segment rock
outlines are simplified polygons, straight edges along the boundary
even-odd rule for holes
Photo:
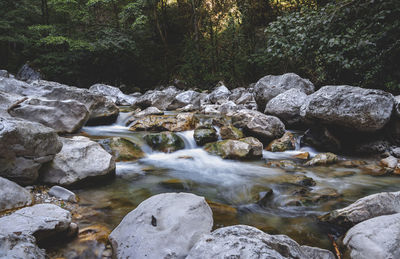
[[[390,153],[395,157],[398,158],[400,158],[400,147],[395,147],[393,148],[392,148]]]
[[[0,177],[0,212],[6,210],[13,209],[29,205],[32,203],[32,197],[30,193],[28,191],[17,184],[4,178]]]
[[[61,101],[29,98],[15,106],[10,107],[8,111],[10,115],[31,121],[38,122],[46,126],[54,129],[59,133],[75,133],[86,123],[89,117],[89,112],[83,104],[74,100],[69,100]]]
[[[18,233],[35,236],[36,240],[39,242],[46,238],[64,233],[70,228],[71,220],[71,216],[70,212],[52,204],[38,204],[33,206],[20,209],[7,216],[0,218],[0,233],[7,235],[14,233]]]
[[[286,170],[287,171],[293,171],[298,168],[297,167],[296,163],[290,160],[272,160],[274,161],[270,161],[265,165],[268,167],[277,168],[281,168]]]
[[[257,82],[254,88],[255,96],[259,111],[264,111],[266,108],[266,104],[272,99],[280,94],[285,92],[291,89],[298,89],[308,95],[314,92],[314,86],[308,79],[304,79],[297,75],[293,73],[289,73],[277,76],[269,75],[262,78]]]
[[[304,160],[308,160],[310,157],[310,156],[309,152],[304,152],[300,153],[296,155],[293,156],[293,158]]]
[[[140,146],[126,138],[117,137],[113,137],[115,138],[100,140],[99,142],[105,149],[115,157],[116,162],[123,161],[131,161],[139,159],[144,157],[146,155],[145,154],[140,147]]]
[[[185,258],[189,251],[195,243],[202,235],[210,232],[213,224],[212,213],[204,198],[188,193],[166,193],[153,196],[143,202],[134,210],[129,213],[122,221],[117,228],[113,230],[109,237],[112,244],[115,257],[120,258]]]
[[[10,75],[8,71],[6,70],[0,70],[0,77],[4,77],[8,78]]]
[[[318,154],[305,164],[307,166],[315,166],[328,165],[336,163],[338,160],[338,156],[332,153],[321,153],[319,154]]]
[[[75,194],[71,191],[67,189],[60,186],[53,186],[48,192],[49,195],[52,196],[56,197],[62,200],[70,202],[77,202],[78,200]]]
[[[320,124],[339,126],[350,130],[354,130],[362,132],[374,132],[384,127],[389,121],[392,113],[394,102],[393,96],[389,93],[380,90],[366,89],[350,86],[342,85],[340,86],[324,86],[316,92],[308,97],[306,101],[301,108],[301,116],[310,121]]]
[[[79,230],[79,233],[78,237],[80,242],[96,241],[102,243],[107,244],[109,235],[111,232],[111,230],[104,226],[100,225],[92,225]]]
[[[232,115],[232,120],[233,126],[244,129],[245,134],[261,139],[263,141],[270,141],[274,139],[282,137],[285,132],[285,126],[277,117],[265,115],[257,111],[244,109],[240,110]]]
[[[11,116],[8,112],[9,108],[17,104],[27,98],[16,94],[11,94],[0,91],[0,117],[5,118],[10,118]],[[0,79],[1,81],[1,77]]]
[[[226,221],[230,222],[235,221],[238,213],[237,209],[228,205],[208,200],[206,200],[212,211],[215,222],[222,222],[220,221],[226,222]]]
[[[61,138],[63,144],[63,148],[55,157],[53,161],[44,167],[41,173],[41,180],[46,183],[55,184],[64,186],[79,185],[87,183],[91,183],[96,180],[100,180],[114,176],[115,172],[115,161],[112,155],[107,152],[97,143],[83,136],[76,136],[70,139],[68,138]]]
[[[189,259],[212,258],[273,258],[280,259],[289,258],[308,259],[310,254],[313,254],[315,259],[320,258],[324,258],[335,259],[334,255],[330,252],[326,250],[311,248],[312,247],[303,248],[296,242],[285,235],[270,235],[259,230],[253,227],[241,225],[227,227],[221,228],[214,231],[210,234],[202,236],[193,247],[186,258]]]
[[[397,167],[398,163],[398,159],[392,156],[390,156],[386,158],[381,160],[380,163],[383,167],[387,167],[387,168],[395,170],[394,169]]]
[[[160,133],[149,134],[144,137],[144,138],[146,142],[149,146],[155,150],[168,153],[174,152],[181,149],[184,149],[185,145],[183,140],[177,135],[175,133],[169,132],[162,132]]]
[[[321,217],[321,221],[328,222],[337,225],[341,226],[347,229],[357,224],[366,220],[380,216],[385,215],[400,213],[400,192],[384,192],[367,196],[358,200],[355,202],[344,208],[335,210]]]
[[[206,144],[204,148],[209,153],[220,156],[225,159],[251,159],[260,158],[262,155],[262,149],[263,147],[261,142],[256,139],[252,137],[247,137],[249,138],[245,138],[238,140],[225,140]]]
[[[239,106],[235,104],[235,103],[231,101],[227,101],[219,106],[218,110],[221,114],[225,115],[230,114],[237,111],[239,108]]]
[[[221,104],[225,102],[228,98],[231,93],[227,87],[220,82],[221,85],[219,86],[214,90],[207,96],[207,100],[212,104]]]
[[[400,118],[400,95],[396,96],[394,98],[394,103],[395,113],[398,118]]]
[[[136,117],[144,117],[150,115],[163,115],[164,113],[164,112],[155,107],[149,107],[144,110],[139,112],[134,115]]]
[[[300,115],[300,110],[301,106],[305,103],[307,96],[301,89],[293,88],[282,93],[278,95],[269,101],[266,106],[264,113],[270,115],[276,116],[284,122],[286,126],[300,126],[303,122],[302,118]]]
[[[301,139],[301,145],[304,145],[313,147],[319,149],[317,150],[336,152],[342,149],[341,141],[336,137],[325,127],[312,127],[306,131]]]
[[[194,185],[194,183],[190,181],[185,181],[178,179],[170,179],[160,182],[160,184],[161,186],[168,189],[183,191],[184,190],[188,190],[192,189],[190,187]]]
[[[196,123],[196,119],[193,113],[180,113],[177,115],[170,115],[166,116],[166,115],[160,116],[162,115],[151,115],[140,118],[132,122],[129,130],[134,131],[170,131],[175,132],[191,130],[195,128]]]
[[[179,108],[182,108],[190,104],[194,106],[194,110],[196,106],[198,109],[200,106],[200,100],[201,94],[197,92],[192,90],[188,90],[188,91],[183,92],[176,95],[172,102],[168,107],[167,109],[170,110],[175,110]]]
[[[267,146],[266,150],[274,152],[281,152],[289,150],[294,150],[296,145],[296,140],[293,134],[289,132],[287,132],[279,139],[277,139],[273,141]]]
[[[34,236],[23,234],[16,234],[12,233],[6,234],[0,233],[0,257],[5,259],[9,258],[16,259],[22,258],[27,259],[45,259],[46,255],[44,249],[41,249],[35,244],[36,240]]]
[[[389,150],[390,144],[387,140],[381,139],[374,139],[361,143],[355,144],[353,147],[355,153],[362,155],[367,155],[380,154],[384,153]]]
[[[31,184],[35,182],[39,175],[38,169],[45,163],[53,159],[56,153],[61,150],[62,144],[56,132],[52,129],[35,122],[31,122],[15,118],[0,118],[0,176],[4,177],[24,185]]]
[[[161,110],[166,110],[168,106],[172,103],[175,98],[179,93],[179,91],[174,87],[168,87],[167,89],[160,91],[161,90],[149,91],[147,92],[138,98],[137,99],[134,105],[141,108],[142,109],[153,106]]]
[[[25,81],[40,80],[42,77],[40,73],[32,68],[29,64],[30,63],[25,63],[18,72],[16,77],[17,79]]]
[[[137,98],[127,95],[123,94],[121,90],[118,88],[113,86],[102,84],[95,84],[90,87],[89,90],[90,91],[94,93],[100,94],[111,99],[116,105],[130,105],[134,104]]]
[[[343,240],[343,244],[347,247],[346,255],[350,258],[358,259],[365,258],[400,258],[400,248],[398,244],[398,238],[400,235],[400,213],[391,215],[381,216],[367,220],[358,224],[350,229]]]
[[[217,141],[218,139],[217,131],[210,125],[208,126],[201,126],[197,128],[196,129],[194,132],[194,139],[197,145],[202,146],[208,143]]]
[[[228,139],[232,139],[237,140],[243,138],[244,136],[243,132],[237,128],[231,125],[227,125],[229,126],[224,126],[220,128],[220,134],[222,139],[224,140]]]

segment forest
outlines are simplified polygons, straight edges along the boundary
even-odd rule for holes
[[[114,85],[118,87],[125,86],[128,92],[176,82],[180,82],[185,87],[209,89],[222,80],[231,88],[248,85],[266,74],[278,74],[293,72],[311,80],[318,86],[329,84],[345,84],[371,88],[377,88],[399,93],[400,89],[400,1],[396,0],[201,0],[43,0],[39,1],[25,0],[1,0],[0,5],[0,67],[14,73],[26,62],[41,72],[44,78],[83,87],[99,82]]]

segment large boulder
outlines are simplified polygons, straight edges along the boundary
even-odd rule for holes
[[[285,133],[285,126],[277,117],[266,115],[260,112],[246,109],[242,109],[232,115],[232,122],[235,127],[242,128],[245,134],[258,138],[264,142],[267,142],[280,137]]]
[[[241,139],[237,140],[224,140],[216,142],[206,144],[204,148],[207,152],[211,153],[211,154],[220,156],[225,159],[251,159],[260,158],[262,155],[263,145],[258,139],[251,137]]]
[[[347,249],[345,255],[349,258],[355,259],[374,258],[400,258],[400,247],[398,242],[400,235],[400,213],[376,217],[362,222],[353,227],[347,232],[343,242]]]
[[[161,132],[159,133],[149,134],[144,137],[145,140],[148,145],[153,149],[159,151],[168,153],[177,151],[178,150],[184,149],[185,145],[183,140],[177,135],[175,133],[169,132]]]
[[[300,246],[299,244],[285,235],[269,235],[251,226],[237,225],[218,229],[207,235],[203,235],[199,241],[195,244],[188,254],[187,259],[218,258],[267,258],[284,259],[288,258],[297,259],[333,259],[336,257],[329,251],[317,248]]]
[[[400,118],[400,95],[394,97],[395,105],[394,103],[395,107],[394,105],[395,109],[395,113],[398,118]]]
[[[100,94],[111,99],[116,105],[130,105],[134,104],[137,98],[134,97],[129,95],[125,95],[119,88],[112,86],[104,84],[95,84],[90,87],[89,90],[90,91],[94,93]]]
[[[262,78],[257,82],[254,88],[255,97],[258,107],[258,111],[264,111],[268,102],[275,97],[280,94],[288,90],[293,88],[298,89],[308,95],[314,92],[314,86],[308,79],[304,79],[297,75],[293,73],[289,73],[281,75],[269,75]]]
[[[176,95],[172,102],[168,107],[168,110],[176,110],[176,109],[184,107],[191,104],[194,107],[200,107],[200,100],[201,94],[197,92],[192,90],[188,90],[188,91],[183,92]]]
[[[150,90],[141,96],[135,101],[134,105],[142,109],[144,109],[148,107],[155,107],[161,110],[166,110],[167,108],[173,101],[179,92],[175,87],[171,86],[163,90]]]
[[[89,112],[83,104],[74,100],[67,100],[63,101],[39,99],[35,98],[29,98],[8,109],[8,111],[13,117],[17,117],[32,121],[38,122],[44,125],[54,129],[59,133],[73,133],[79,130],[87,121],[89,117]]]
[[[231,93],[227,87],[221,83],[221,85],[219,86],[210,93],[207,97],[207,101],[213,104],[221,104],[225,102],[229,97],[229,96]]]
[[[193,113],[180,113],[177,115],[151,115],[140,118],[138,118],[131,123],[129,130],[134,131],[168,131],[177,132],[190,130],[194,129],[197,121]]]
[[[389,93],[380,90],[366,89],[350,86],[343,85],[339,86],[324,86],[316,92],[308,97],[306,101],[301,108],[300,115],[308,121],[314,122],[318,124],[323,124],[337,126],[347,129],[365,132],[374,132],[384,127],[389,121],[392,113],[394,102],[393,96]]]
[[[4,178],[0,177],[0,212],[6,210],[13,209],[29,205],[32,203],[32,197],[30,193],[24,188],[23,188],[17,184]]]
[[[23,234],[16,234],[12,233],[6,234],[0,233],[0,258],[8,259],[18,259],[22,258],[27,259],[45,259],[46,255],[44,249],[41,249],[35,244],[36,240],[34,236]]]
[[[113,156],[106,151],[97,143],[83,136],[76,136],[70,139],[68,138],[61,138],[63,144],[63,148],[55,157],[53,161],[47,164],[41,171],[41,180],[46,183],[61,185],[65,186],[87,184],[96,180],[100,180],[114,176],[116,164]]]
[[[358,200],[355,202],[344,208],[335,210],[319,218],[323,221],[331,223],[337,225],[341,226],[347,229],[359,223],[372,218],[380,216],[385,215],[400,213],[400,192],[384,192],[367,196]]]
[[[266,114],[275,116],[282,120],[287,126],[296,126],[301,125],[302,121],[302,117],[300,115],[300,110],[301,106],[305,103],[307,96],[304,92],[297,88],[293,88],[278,95],[269,101],[266,106],[264,113]]]
[[[39,168],[45,163],[51,161],[54,157],[62,148],[62,144],[56,132],[52,129],[35,122],[27,121],[15,118],[0,118],[0,176],[10,179],[20,184],[31,184],[35,182],[39,175]]]
[[[109,237],[116,258],[185,258],[192,247],[201,236],[210,232],[213,224],[212,212],[204,198],[188,193],[166,193],[154,196],[144,201],[134,210],[129,213],[122,221],[117,228],[113,230]]]

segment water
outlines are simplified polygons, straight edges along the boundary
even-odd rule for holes
[[[327,167],[317,167],[309,168],[302,166],[300,161],[293,159],[293,156],[302,152],[309,152],[312,157],[319,153],[310,147],[301,147],[299,142],[296,151],[272,152],[264,151],[262,159],[251,162],[242,162],[222,159],[216,156],[212,156],[196,145],[193,138],[193,131],[177,133],[185,142],[185,149],[170,154],[155,152],[143,142],[142,138],[145,132],[130,132],[125,124],[129,114],[122,113],[116,124],[108,126],[84,127],[82,131],[94,139],[116,136],[129,138],[142,145],[147,156],[135,162],[118,162],[116,170],[117,178],[107,185],[76,191],[80,198],[80,204],[97,212],[91,219],[78,222],[83,226],[96,223],[105,225],[112,229],[116,227],[125,215],[144,200],[155,194],[169,192],[189,192],[204,196],[209,200],[236,208],[237,213],[221,212],[214,214],[215,228],[235,224],[245,224],[254,226],[271,234],[286,234],[301,244],[331,249],[331,243],[327,235],[330,230],[318,222],[317,217],[337,208],[341,208],[360,198],[373,193],[385,191],[398,191],[400,177],[374,177],[357,168],[346,168],[335,165]],[[293,164],[282,169],[268,166],[269,161],[290,160]],[[297,182],[308,177],[315,181],[315,186],[302,186]],[[270,189],[274,193],[263,203],[257,202]]]

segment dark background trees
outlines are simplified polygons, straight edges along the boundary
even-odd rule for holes
[[[222,80],[231,86],[242,86],[255,81],[265,74],[279,74],[287,72],[294,72],[309,78],[318,85],[329,84],[348,84],[400,91],[399,61],[400,57],[400,2],[396,0],[377,0],[373,1],[359,0],[318,1],[296,0],[129,0],[1,0],[0,5],[0,67],[15,73],[21,65],[28,61],[48,79],[85,87],[97,82],[102,82],[118,86],[125,84],[130,91],[137,87],[143,89],[162,84],[166,84],[175,79],[185,80],[190,87],[207,88]]]

